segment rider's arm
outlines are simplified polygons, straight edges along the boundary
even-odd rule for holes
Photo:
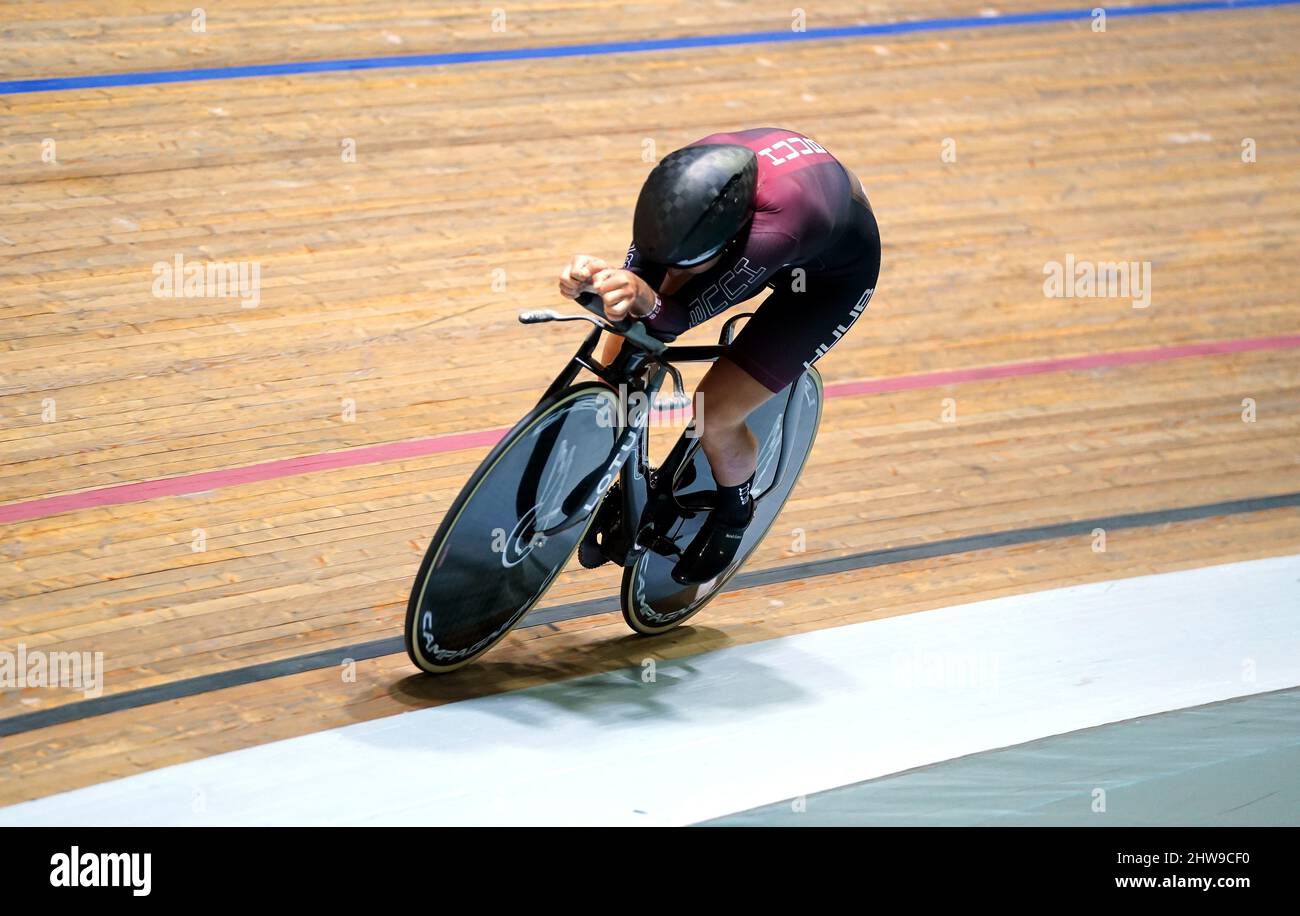
[[[669,340],[736,303],[749,299],[761,292],[777,269],[791,262],[797,256],[798,240],[784,232],[751,231],[740,250],[723,258],[706,272],[692,276],[669,294],[658,292],[655,309],[642,320],[656,337]],[[662,288],[666,272],[663,268],[645,262],[633,246],[624,267],[640,277],[656,291]]]

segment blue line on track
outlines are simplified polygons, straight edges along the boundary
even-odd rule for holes
[[[779,31],[710,35],[617,42],[499,49],[465,52],[280,63],[272,64],[0,81],[0,95],[39,92],[331,72],[419,67],[436,67],[502,61],[591,56],[754,44],[829,40],[947,30],[1020,26],[1067,21],[1090,21],[1093,7],[1083,9],[1042,11],[986,17],[937,18],[908,22],[883,23],[807,30],[803,32]],[[1106,8],[1107,18],[1131,17],[1300,5],[1300,0],[1209,0],[1205,1]]]

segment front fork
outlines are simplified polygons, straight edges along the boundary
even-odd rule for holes
[[[651,472],[648,451],[648,432],[649,412],[654,406],[656,396],[669,370],[661,363],[651,368],[648,382],[641,383],[639,373],[645,369],[644,361],[618,361],[609,368],[584,360],[585,354],[581,348],[570,366],[556,381],[572,382],[579,368],[588,368],[617,390],[619,399],[618,417],[619,431],[610,463],[594,492],[592,505],[582,507],[587,511],[595,511],[617,473],[620,482],[621,514],[616,545],[606,542],[607,555],[621,565],[646,549],[640,542],[640,522],[650,501],[648,476]]]
[[[638,409],[639,416],[630,419],[623,410],[622,420],[635,419],[635,425],[629,426],[624,435],[636,436],[635,454],[629,456],[620,469],[620,496],[622,503],[620,510],[619,533],[615,544],[611,544],[610,559],[624,567],[634,561],[648,546],[643,540],[643,520],[654,497],[652,487],[655,474],[651,468],[649,458],[649,412],[654,408],[656,396],[667,374],[667,369],[659,364],[654,369],[649,381],[640,391],[645,396]]]

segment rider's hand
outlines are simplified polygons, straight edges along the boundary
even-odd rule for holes
[[[591,256],[578,254],[574,256],[570,261],[561,271],[559,277],[560,293],[569,299],[576,299],[581,292],[589,290],[593,276],[600,271],[606,270],[608,266],[603,260]]]
[[[654,310],[656,297],[654,290],[636,274],[624,269],[605,269],[596,273],[590,285],[591,290],[601,296],[606,317],[613,321],[618,321],[630,315],[637,318],[643,317]]]

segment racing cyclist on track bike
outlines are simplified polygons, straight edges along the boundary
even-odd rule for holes
[[[862,314],[874,290],[880,268],[880,242],[875,218],[860,181],[819,144],[794,130],[762,128],[710,135],[668,155],[654,167],[641,190],[633,218],[633,242],[621,269],[590,255],[575,255],[560,273],[560,292],[573,299],[586,290],[600,295],[608,319],[640,318],[652,335],[666,341],[767,289],[773,289],[719,360],[708,371],[695,394],[700,443],[718,485],[716,507],[673,568],[672,577],[682,584],[708,582],[728,567],[754,514],[750,493],[756,469],[757,441],[745,420],[768,399],[783,390],[831,348]],[[602,361],[607,365],[616,356],[623,340],[610,334],[605,342]]]

